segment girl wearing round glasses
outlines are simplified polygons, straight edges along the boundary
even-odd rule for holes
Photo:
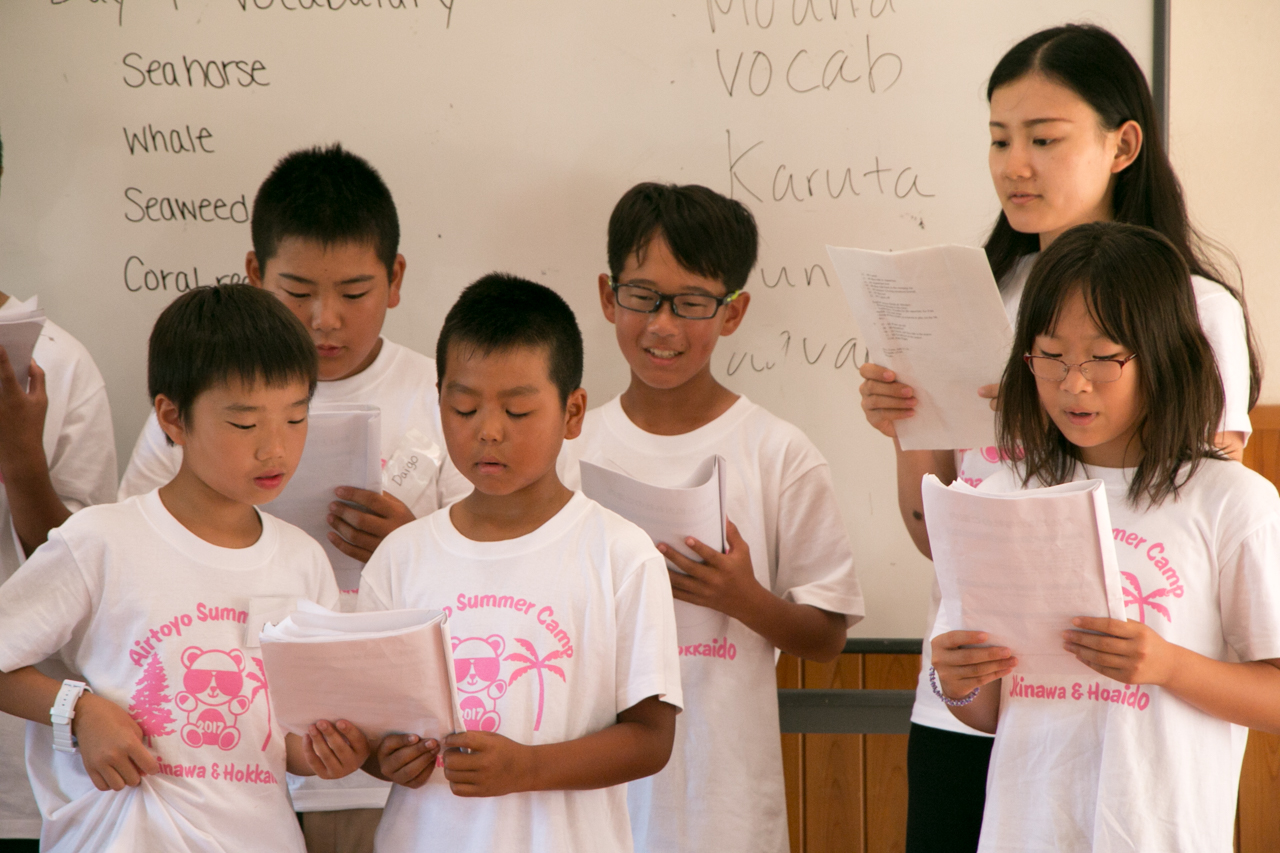
[[[980,491],[1012,491],[1091,478],[1105,482],[1128,621],[1081,613],[1064,635],[1064,648],[1099,675],[1095,678],[1036,676],[1034,689],[1010,690],[1017,663],[1008,648],[974,647],[988,639],[981,631],[948,631],[931,640],[938,698],[964,723],[994,735],[979,850],[1129,851],[1230,851],[1242,754],[1232,724],[1280,732],[1280,538],[1280,495],[1263,477],[1228,459],[1215,444],[1223,406],[1222,381],[1187,282],[1189,271],[1175,245],[1148,228],[1097,222],[1069,230],[1046,249],[1032,270],[1018,314],[1014,348],[999,388],[998,445],[1019,460],[983,481]]]
[[[1214,441],[1237,458],[1250,431],[1248,412],[1257,396],[1260,376],[1241,299],[1202,249],[1204,241],[1190,224],[1178,182],[1159,139],[1152,97],[1138,64],[1114,35],[1094,26],[1064,26],[1035,33],[1011,49],[997,65],[988,84],[991,142],[989,166],[1002,209],[985,247],[1009,314],[1015,316],[1032,264],[1066,229],[1084,223],[1112,220],[1148,226],[1166,236],[1187,265],[1202,328],[1213,350],[1225,395],[1225,408]],[[909,750],[908,850],[971,851],[976,844],[990,741],[957,721],[933,698],[923,673],[918,685]],[[900,451],[896,443],[900,509],[914,543],[928,557],[930,553],[920,491],[921,477],[931,472],[947,483],[959,476],[974,486],[1001,468],[1001,453],[994,447],[963,452]],[[891,372],[870,363],[862,368],[862,406],[870,424],[893,438],[895,421],[912,415],[917,399]],[[928,622],[932,625],[938,601],[936,587]],[[994,397],[995,385],[975,392]],[[925,644],[924,671],[929,667],[929,648]]]

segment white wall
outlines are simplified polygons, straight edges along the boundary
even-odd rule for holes
[[[1172,159],[1184,186],[1193,220],[1206,234],[1229,247],[1241,266],[1248,306],[1264,354],[1266,373],[1260,403],[1280,404],[1280,306],[1280,123],[1280,3],[1270,0],[1172,0],[1171,25],[1170,147]]]

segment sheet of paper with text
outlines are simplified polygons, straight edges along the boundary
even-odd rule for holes
[[[339,589],[350,592],[358,589],[362,563],[344,554],[329,542],[327,534],[331,529],[327,522],[329,504],[336,500],[335,489],[340,486],[351,486],[382,493],[380,410],[376,406],[357,404],[313,405],[310,411],[307,441],[296,472],[278,497],[261,508],[267,512],[304,530],[323,546],[334,570]]]
[[[923,497],[933,558],[943,599],[934,635],[950,630],[979,630],[989,633],[991,645],[1009,646],[1018,660],[1017,671],[1024,675],[1098,674],[1062,648],[1062,631],[1070,629],[1073,617],[1088,616],[1125,619],[1122,585],[1112,535],[1105,489],[1102,481],[1092,480],[1002,494],[981,492],[959,481],[947,487],[931,474],[923,480]]]
[[[29,370],[33,352],[46,320],[45,312],[38,307],[37,297],[33,297],[15,309],[0,315],[0,346],[3,346],[15,374],[19,387],[26,389],[28,385]]]
[[[1001,381],[1013,333],[983,249],[946,245],[896,252],[826,247],[874,362],[895,371],[899,380],[912,388],[919,402],[914,417],[896,421],[897,438],[903,450],[962,449],[994,445],[995,423],[989,401],[978,396],[978,388]]]
[[[372,739],[391,733],[414,733],[439,740],[452,733],[466,730],[456,685],[447,617],[442,611],[408,610],[362,613],[334,613],[305,600],[297,602],[297,609],[277,624],[266,624],[260,635],[262,655],[271,688],[273,708],[283,729],[301,736],[314,721],[347,719]]]

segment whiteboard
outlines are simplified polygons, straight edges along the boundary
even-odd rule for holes
[[[6,0],[0,7],[0,127],[6,148],[0,208],[0,290],[22,297],[38,292],[48,314],[88,346],[107,380],[122,466],[146,414],[145,351],[150,326],[161,309],[185,287],[242,279],[252,195],[275,161],[290,149],[338,141],[370,160],[386,178],[399,208],[407,267],[403,304],[388,315],[387,337],[431,354],[442,317],[462,287],[487,271],[506,270],[546,283],[566,296],[584,329],[589,400],[597,406],[625,388],[628,372],[596,301],[596,275],[606,270],[605,229],[612,206],[627,188],[642,179],[701,183],[745,201],[760,222],[762,244],[750,311],[741,331],[720,343],[713,366],[720,380],[804,429],[831,463],[844,519],[855,546],[869,613],[855,635],[920,637],[932,569],[913,547],[897,514],[892,444],[865,424],[858,403],[856,368],[868,357],[823,250],[826,243],[892,250],[946,242],[980,244],[998,209],[986,166],[985,80],[1003,52],[1036,29],[1068,21],[1094,21],[1116,31],[1146,69],[1152,68],[1152,0],[986,0],[521,0]],[[182,198],[186,220],[164,221],[170,201]]]

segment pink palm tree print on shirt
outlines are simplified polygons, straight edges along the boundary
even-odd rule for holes
[[[539,730],[543,713],[545,688],[543,669],[558,676],[567,683],[566,675],[562,669],[548,662],[565,656],[565,652],[559,648],[540,659],[533,644],[517,637],[515,642],[525,649],[531,657],[518,653],[508,654],[504,660],[526,664],[513,672],[508,680],[509,685],[514,684],[518,678],[530,671],[536,672],[538,677],[538,704],[534,730]]]
[[[1145,624],[1145,609],[1149,607],[1165,617],[1167,621],[1172,621],[1170,612],[1165,606],[1152,600],[1156,598],[1165,597],[1170,594],[1168,588],[1160,588],[1143,595],[1139,581],[1134,574],[1122,571],[1120,573],[1129,586],[1124,589],[1125,603],[1126,607],[1132,604],[1137,605],[1140,623]]]

